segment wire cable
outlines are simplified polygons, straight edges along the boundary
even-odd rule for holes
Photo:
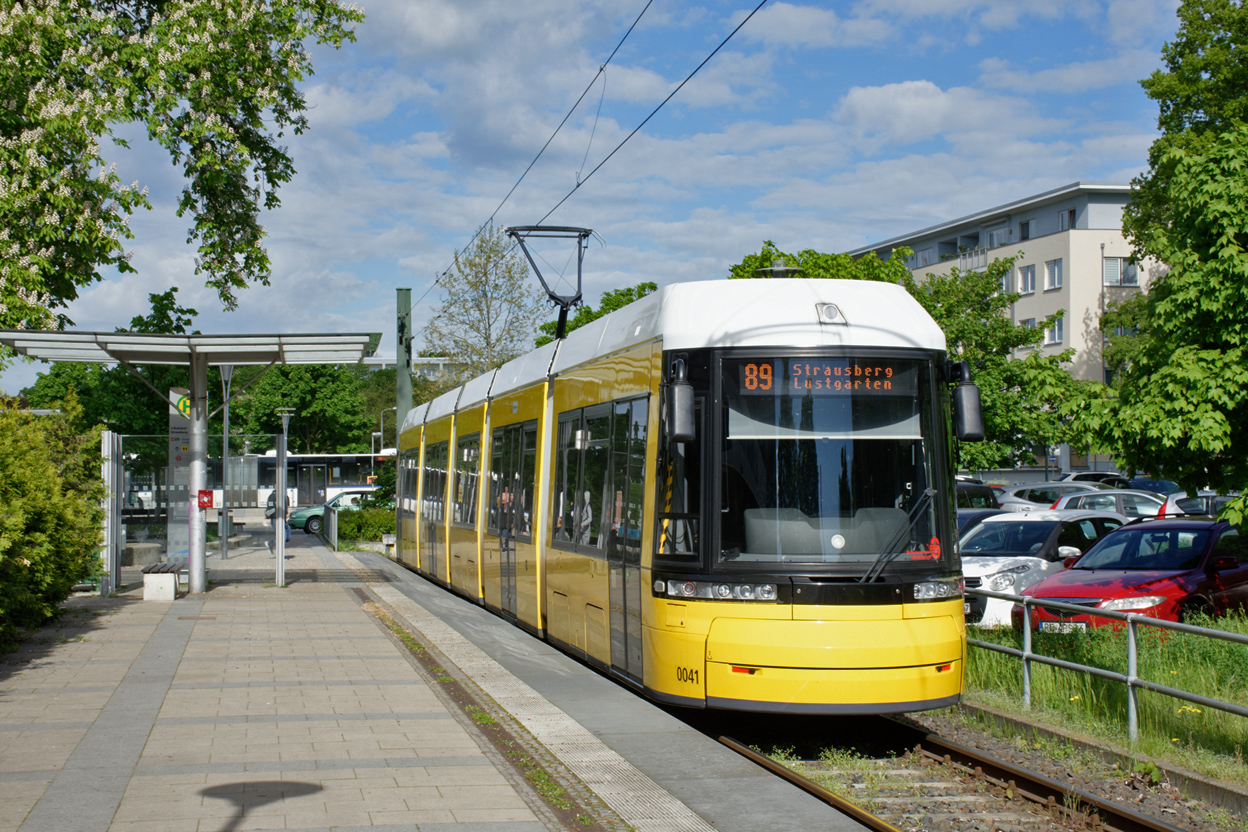
[[[551,209],[535,224],[539,225],[547,219],[578,190],[638,132],[656,114],[718,53],[747,22],[766,4],[767,0],[762,0],[742,21],[657,107],[592,170],[581,180]]]
[[[647,0],[646,4],[606,60],[599,68],[594,77],[572,106],[546,142],[490,216],[478,229],[465,246],[465,250],[474,242],[481,233],[481,229],[492,223],[496,216],[538,161],[589,92],[610,63],[653,2],[655,0]]]

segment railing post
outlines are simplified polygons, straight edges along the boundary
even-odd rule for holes
[[[1024,600],[1023,609],[1023,705],[1025,711],[1029,711],[1031,702],[1031,659],[1031,606]]]
[[[1138,736],[1137,683],[1138,656],[1137,643],[1137,624],[1134,614],[1128,616],[1128,651],[1127,684],[1128,706],[1128,736],[1130,746],[1134,749]]]

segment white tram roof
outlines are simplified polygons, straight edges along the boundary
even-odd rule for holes
[[[852,280],[785,278],[773,279],[714,280],[672,284],[570,333],[563,342],[551,342],[409,412],[403,430],[503,394],[593,360],[661,337],[664,350],[735,347],[889,347],[945,351],[945,334],[916,300],[901,286],[883,282]],[[821,322],[819,305],[834,304],[840,315],[834,323]]]
[[[871,281],[787,278],[701,281],[668,285],[648,296],[568,334],[550,371],[555,374],[598,356],[606,355],[660,337],[665,350],[716,347],[810,347],[845,346],[917,348],[942,351],[946,349],[945,335],[919,303],[900,285]],[[820,323],[818,304],[835,304],[844,323]]]
[[[423,425],[425,420],[425,416],[429,408],[429,403],[416,404],[408,413],[400,429],[400,433],[409,429]]]
[[[457,387],[435,398],[429,405],[425,419],[426,423],[454,412],[463,387]]]
[[[462,388],[462,392],[457,407],[461,411],[465,409],[483,404],[489,396],[491,388],[498,372],[497,370],[493,370],[467,382]]]

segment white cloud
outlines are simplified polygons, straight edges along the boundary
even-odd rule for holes
[[[1033,133],[1042,129],[1046,120],[1034,114],[1025,100],[1008,98],[965,87],[944,90],[928,80],[916,80],[874,87],[854,87],[846,93],[836,113],[837,120],[845,125],[857,139],[860,148],[873,153],[882,152],[891,146],[903,147],[939,138],[949,141],[976,142],[978,137],[990,136],[998,144],[1003,136]]]
[[[843,18],[831,9],[785,3],[774,3],[766,6],[755,15],[741,31],[741,37],[771,46],[810,48],[862,47],[885,42],[895,36],[895,26],[885,17],[874,18],[864,17]],[[734,18],[734,24],[745,16],[745,12],[739,12]]]
[[[989,87],[1023,93],[1046,93],[1059,90],[1066,94],[1106,88],[1126,83],[1132,83],[1148,75],[1158,65],[1158,54],[1153,50],[1135,49],[1104,59],[1070,63],[1031,72],[1015,68],[1011,62],[1000,58],[988,58],[980,63],[980,82]]]

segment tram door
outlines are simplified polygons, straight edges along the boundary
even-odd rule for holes
[[[616,669],[640,680],[642,672],[641,573],[641,518],[644,495],[644,470],[648,405],[646,398],[614,403],[612,418],[612,431],[610,525],[607,550],[610,594],[611,662]]]
[[[300,464],[297,470],[297,504],[301,507],[321,505],[327,501],[327,466],[323,464]]]

